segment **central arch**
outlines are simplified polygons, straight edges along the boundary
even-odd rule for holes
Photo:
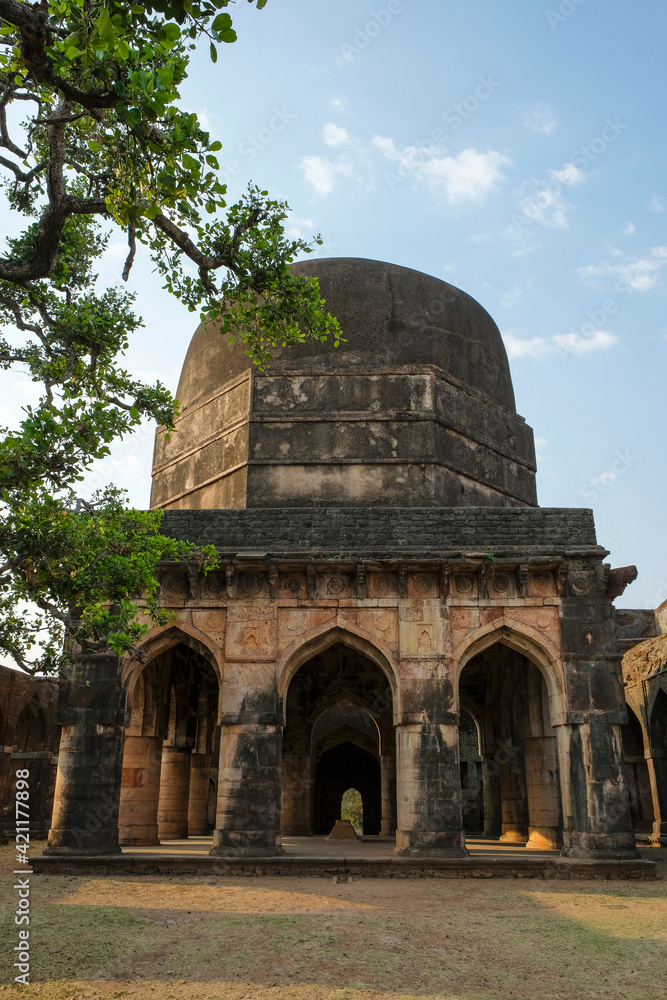
[[[389,834],[395,830],[396,803],[395,798],[394,678],[385,656],[363,637],[336,627],[312,638],[283,666],[282,689],[284,712],[282,809],[282,833],[287,836],[329,833],[340,814],[343,793],[352,787],[362,794],[364,835]]]

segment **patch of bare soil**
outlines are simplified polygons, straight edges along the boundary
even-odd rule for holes
[[[546,882],[542,880],[459,880],[363,879],[342,884],[315,878],[99,877],[33,876],[32,884],[31,941],[33,961],[30,987],[13,987],[10,953],[15,942],[11,903],[3,907],[2,997],[37,996],[54,1000],[109,1000],[120,997],[159,1000],[418,1000],[550,1000],[554,999],[654,1000],[663,995],[667,960],[667,882]],[[4,863],[3,885],[12,869]]]

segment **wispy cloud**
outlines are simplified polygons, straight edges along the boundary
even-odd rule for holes
[[[655,213],[662,213],[665,209],[665,201],[663,197],[653,192],[649,201],[648,206],[649,210]]]
[[[318,195],[325,196],[331,192],[338,178],[342,176],[350,176],[353,171],[352,165],[346,158],[339,158],[335,163],[324,157],[314,155],[310,155],[302,158],[300,165],[305,181],[310,184]]]
[[[551,135],[556,130],[557,124],[555,117],[550,106],[544,103],[537,103],[524,114],[523,119],[523,123],[525,127],[534,132],[546,135]]]
[[[394,164],[401,177],[411,176],[415,182],[425,183],[431,190],[444,195],[449,202],[454,204],[466,201],[482,201],[485,196],[498,187],[504,178],[503,169],[512,163],[507,156],[496,150],[481,152],[471,147],[464,150],[454,156],[445,154],[436,146],[419,147],[413,146],[397,147],[392,138],[375,135],[372,142]]]
[[[327,146],[334,147],[345,144],[350,142],[351,138],[349,134],[345,128],[340,127],[333,123],[327,123],[324,127],[324,140]]]
[[[635,292],[645,292],[650,290],[658,284],[660,277],[660,273],[667,264],[667,246],[655,246],[641,256],[630,257],[620,254],[623,259],[613,263],[606,262],[601,264],[589,265],[578,269],[578,274],[582,280],[594,285],[599,285],[599,279],[607,277],[615,278],[627,288]]]
[[[572,163],[566,163],[560,168],[550,170],[545,180],[530,179],[522,186],[519,206],[521,219],[536,222],[548,228],[568,229],[569,225],[569,218],[571,206],[564,196],[564,189],[576,187],[582,184],[586,179],[585,173]]]
[[[559,354],[563,356],[570,354],[579,356],[589,354],[596,351],[610,349],[618,340],[617,336],[607,331],[597,330],[586,336],[573,331],[565,334],[557,334],[550,338],[535,337],[528,339],[523,339],[510,332],[503,334],[503,338],[509,359],[531,358],[535,359],[550,355]]]

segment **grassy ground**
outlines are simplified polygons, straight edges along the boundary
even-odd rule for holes
[[[109,1000],[120,997],[159,1000],[355,1000],[469,1000],[627,998],[631,1000],[659,1000],[667,991],[667,883],[513,881],[509,880],[361,880],[339,884],[316,878],[233,879],[176,877],[120,878],[32,876],[31,923],[32,978],[30,987],[12,986],[11,951],[16,942],[12,885],[13,852],[0,847],[0,875],[3,903],[0,965],[3,997],[36,996],[50,1000]]]

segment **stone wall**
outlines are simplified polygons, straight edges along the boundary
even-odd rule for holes
[[[260,553],[327,552],[331,555],[346,553],[361,555],[376,553],[395,559],[407,554],[471,552],[500,554],[505,550],[522,551],[529,555],[535,548],[550,553],[596,548],[603,555],[603,550],[598,548],[592,511],[587,509],[513,508],[409,508],[391,507],[365,508],[334,507],[314,509],[185,510],[164,512],[162,531],[175,538],[188,539],[197,544],[215,544],[223,553],[236,553],[244,549]]]

